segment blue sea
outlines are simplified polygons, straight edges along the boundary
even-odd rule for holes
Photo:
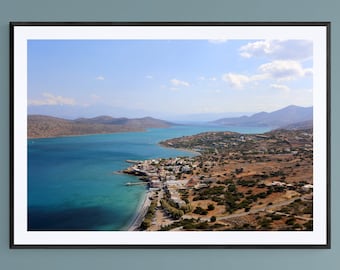
[[[55,138],[33,139],[28,139],[28,230],[43,231],[69,230],[74,231],[107,230],[126,230],[128,225],[130,224],[146,194],[146,186],[126,186],[126,182],[139,182],[137,177],[116,173],[130,166],[125,160],[140,160],[181,156],[190,156],[195,155],[190,152],[162,147],[158,143],[163,140],[208,131],[222,131],[226,130],[244,133],[259,133],[266,132],[270,128],[243,127],[193,126],[174,126],[169,128],[155,129],[149,129],[145,132],[136,132],[64,137]]]

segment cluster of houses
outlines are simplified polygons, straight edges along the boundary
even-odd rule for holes
[[[206,179],[198,179],[198,176],[191,176],[187,179],[183,179],[179,180],[178,174],[190,174],[194,168],[198,166],[198,162],[190,158],[175,158],[171,159],[157,159],[132,162],[135,163],[123,172],[139,176],[140,176],[142,180],[148,182],[150,189],[155,191],[163,189],[168,195],[171,200],[180,207],[186,204],[186,202],[182,200],[180,195],[179,190],[185,190],[191,188],[199,189],[200,188],[207,187]]]
[[[271,183],[267,183],[266,186],[276,187],[280,187],[285,188],[289,190],[296,190],[297,188],[297,186],[293,184],[288,184],[284,182],[278,181],[272,181]],[[305,193],[313,191],[313,185],[311,184],[304,184],[301,186],[299,186],[300,191],[307,192]]]

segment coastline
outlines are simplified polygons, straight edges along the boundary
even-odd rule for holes
[[[140,129],[142,130],[128,131],[118,131],[114,132],[96,133],[91,133],[77,134],[63,135],[49,136],[35,137],[31,137],[27,136],[28,141],[29,140],[40,139],[52,139],[61,138],[78,137],[88,136],[99,135],[117,134],[126,133],[136,133],[145,132],[148,130],[146,129]]]
[[[153,198],[154,194],[154,192],[148,189],[142,201],[138,207],[138,208],[135,215],[130,223],[127,227],[127,231],[138,231],[138,230],[146,215],[150,206],[151,202],[150,198]]]
[[[146,155],[137,156],[137,155],[117,155],[120,160],[125,160],[125,163],[120,163],[115,168],[115,163],[110,159],[106,159],[107,151],[107,143],[104,139],[104,147],[98,147],[97,143],[101,143],[102,139],[98,138],[86,140],[90,144],[89,150],[101,150],[97,153],[105,152],[104,159],[99,160],[101,166],[108,163],[105,167],[105,171],[109,171],[115,174],[121,174],[125,173],[133,175],[137,183],[149,183],[151,187],[150,189],[144,187],[138,190],[138,193],[130,192],[128,197],[124,192],[119,192],[116,198],[121,197],[127,205],[134,201],[134,206],[125,216],[124,221],[117,226],[112,230],[129,231],[157,231],[163,229],[168,229],[172,230],[172,227],[166,227],[176,221],[173,217],[161,203],[161,199],[169,199],[178,204],[189,203],[192,205],[184,217],[188,219],[200,217],[200,213],[194,213],[195,208],[201,207],[204,211],[210,204],[214,204],[215,212],[209,212],[207,217],[203,217],[202,221],[209,221],[213,214],[217,219],[221,218],[221,214],[225,209],[225,205],[219,204],[213,200],[212,196],[204,198],[198,200],[194,200],[199,191],[190,191],[190,189],[196,188],[212,188],[213,195],[219,195],[222,187],[224,192],[228,191],[229,183],[234,183],[239,190],[239,194],[249,195],[249,190],[255,191],[254,195],[265,206],[270,203],[274,203],[279,200],[285,197],[284,189],[291,190],[301,189],[301,183],[305,181],[306,177],[305,166],[311,166],[309,161],[312,157],[312,133],[307,133],[303,131],[278,131],[271,134],[274,137],[267,141],[268,136],[246,135],[242,139],[236,135],[230,134],[231,138],[220,144],[217,143],[222,142],[221,138],[225,139],[224,133],[207,132],[203,135],[199,135],[200,140],[193,136],[190,137],[191,143],[186,137],[180,138],[172,143],[169,138],[169,144],[151,143],[158,146],[154,149],[165,148],[160,151],[161,156],[172,156],[171,160],[165,157],[151,159]],[[246,171],[237,172],[240,170],[239,159],[235,160],[233,158],[217,159],[221,154],[225,154],[222,149],[228,149],[235,152],[237,157],[243,158],[243,150],[251,149],[256,152],[245,152],[246,157],[245,162],[241,161]],[[124,190],[123,183],[129,181],[119,177],[113,178],[108,174],[99,177],[103,177],[103,183],[99,182],[101,187],[104,184],[111,188],[116,188],[115,183]],[[299,174],[295,177],[295,185],[292,180],[286,184],[281,182],[279,177],[286,175],[292,175],[289,169],[293,164],[297,164],[298,161],[300,165],[295,170]],[[256,200],[247,203],[240,202],[239,205],[249,212],[248,215],[252,213],[251,208],[256,209]],[[207,162],[211,159],[217,160],[215,164],[207,163],[212,165],[204,172],[204,166],[200,167],[198,164]],[[258,159],[259,154],[255,150],[264,148],[267,149],[263,161]],[[248,182],[251,184],[255,183],[264,175],[261,186],[248,186]],[[61,153],[68,153],[70,143],[74,143],[74,140],[61,146],[66,148]],[[306,158],[302,160],[297,160],[296,149],[300,150],[300,155],[304,154]],[[117,143],[121,144],[120,140],[117,142],[111,141],[109,142],[113,150],[117,148]],[[184,153],[178,153],[165,150],[172,149],[176,150],[183,149]],[[286,148],[286,140],[290,141],[294,148]],[[276,168],[287,168],[287,171],[279,171],[273,170],[273,165]],[[126,169],[127,163],[131,163],[126,172],[120,170],[122,165]],[[261,225],[260,221],[251,220],[259,229]],[[114,205],[115,196],[112,196],[113,201],[108,201],[108,207]],[[239,148],[238,144],[250,141],[243,148]],[[159,133],[157,130],[156,135],[170,136],[168,133]],[[217,144],[222,150],[222,151],[213,151]],[[92,156],[79,152],[90,160],[92,160]],[[90,170],[89,173],[95,173],[94,180],[97,176],[99,171],[94,171]],[[282,187],[282,189],[273,192],[274,186]],[[236,181],[242,177],[249,179],[249,181]],[[198,151],[198,153],[184,147],[189,146]],[[308,210],[310,205],[305,205],[304,202],[300,204]],[[278,150],[271,151],[272,147],[283,147]],[[38,177],[40,177],[40,171],[38,165],[36,171]],[[186,189],[186,195],[179,192],[180,189]],[[273,224],[278,227],[280,225],[278,221],[274,220]],[[115,222],[116,215],[108,214]],[[270,189],[270,194],[265,190],[261,191],[264,188]],[[180,196],[185,195],[187,198],[187,202]],[[190,155],[189,151],[194,152],[197,156]],[[269,167],[262,167],[264,161]],[[216,229],[213,224],[210,223],[211,229]],[[289,217],[282,216],[283,222]],[[189,178],[194,178],[187,186]],[[305,226],[302,222],[298,221],[300,226]],[[312,184],[312,177],[307,183]],[[237,224],[230,224],[238,229]],[[128,144],[123,148],[130,149]],[[224,162],[228,160],[228,168]],[[48,152],[41,148],[42,153]],[[152,206],[152,210],[149,215],[150,206]],[[129,139],[136,139],[134,135]],[[179,146],[179,148],[173,147],[173,145]],[[252,159],[248,158],[252,153]],[[284,158],[288,160],[282,160],[282,154]],[[63,155],[61,161],[65,161]],[[60,182],[56,177],[56,183]],[[161,189],[157,193],[155,189]],[[223,197],[221,201],[227,201]],[[151,145],[148,140],[147,146]],[[237,210],[242,212],[241,207]],[[224,224],[226,229],[229,225]],[[258,148],[254,148],[254,141],[256,146]],[[177,183],[176,180],[183,180]],[[144,180],[139,182],[137,179]],[[206,181],[204,178],[210,178]],[[75,169],[71,166],[72,171]],[[157,204],[154,208],[153,204]],[[53,169],[53,162],[51,166]]]
[[[149,189],[148,189],[137,210],[136,213],[130,223],[126,226],[126,230],[129,231],[138,231],[148,211],[152,201],[153,198],[154,200],[155,192]],[[198,152],[190,149],[182,148],[177,148],[164,145],[160,143],[157,144],[160,146],[166,148],[178,150],[188,152],[198,156],[202,154]],[[135,163],[139,161],[130,160],[126,160],[126,162],[134,164]]]

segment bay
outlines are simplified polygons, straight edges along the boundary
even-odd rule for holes
[[[143,200],[146,193],[146,186],[126,186],[126,182],[135,182],[139,181],[137,177],[116,173],[130,166],[125,160],[140,160],[181,156],[194,156],[192,152],[161,147],[158,143],[162,140],[210,131],[234,131],[242,133],[263,133],[271,128],[255,127],[194,126],[183,126],[155,129],[149,129],[145,132],[137,132],[106,134],[38,139],[28,139],[28,230],[41,231],[61,230],[66,231],[103,230],[126,230]]]

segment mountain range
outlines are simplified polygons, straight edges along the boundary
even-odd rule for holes
[[[279,128],[290,127],[299,126],[298,122],[299,123],[304,126],[309,126],[312,124],[313,116],[313,107],[303,107],[291,105],[284,108],[269,113],[267,112],[261,112],[254,114],[250,116],[245,116],[228,118],[224,118],[211,122],[212,123],[220,125],[233,126],[265,126]]]
[[[137,118],[128,118],[122,117],[116,118],[109,116],[100,116],[92,118],[79,118],[72,120],[42,115],[28,115],[28,138],[38,138],[81,135],[90,134],[100,134],[120,132],[130,132],[143,131],[148,128],[165,128],[176,124],[170,122],[149,117]],[[301,107],[293,105],[269,113],[267,112],[262,112],[247,116],[224,118],[206,124],[210,124],[232,126],[267,126],[273,128],[296,129],[309,128],[313,128],[313,107]]]

